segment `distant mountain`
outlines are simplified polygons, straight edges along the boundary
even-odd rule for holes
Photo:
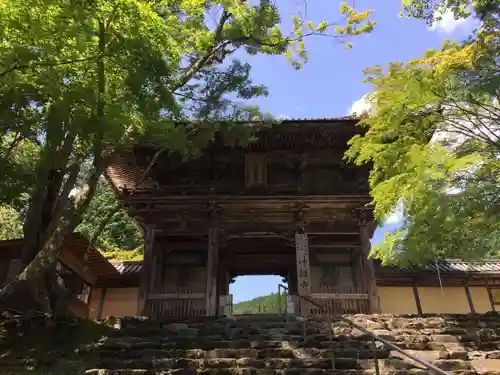
[[[277,313],[283,311],[285,306],[285,298],[282,294],[281,298],[277,293],[272,293],[272,294],[264,296],[257,297],[251,300],[247,301],[240,302],[233,305],[233,314],[236,315],[247,314],[270,313]]]
[[[281,302],[278,293],[271,293],[270,295],[260,296],[248,301],[244,301],[233,305],[233,315],[265,313],[275,313],[284,311],[286,301],[284,296],[281,296]],[[371,242],[374,245],[382,241],[385,233],[394,231],[400,227],[401,223],[390,222],[376,229]]]

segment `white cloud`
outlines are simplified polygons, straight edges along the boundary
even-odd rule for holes
[[[403,218],[402,214],[396,213],[390,215],[385,219],[384,224],[384,225],[391,224],[398,224],[402,222]]]
[[[430,28],[432,30],[441,31],[445,33],[452,33],[456,29],[464,25],[468,20],[463,18],[455,19],[453,12],[448,10],[443,13],[437,13],[436,16],[441,18],[440,20],[433,23]]]
[[[348,112],[349,115],[356,115],[360,116],[366,113],[371,115],[374,111],[374,105],[372,101],[370,99],[370,94],[364,94],[359,100],[355,101],[351,107]]]
[[[387,217],[384,221],[383,225],[397,224],[401,224],[403,223],[404,215],[404,211],[403,202],[401,199],[396,206],[396,208],[394,212]]]

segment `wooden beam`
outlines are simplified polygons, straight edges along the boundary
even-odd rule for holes
[[[474,314],[476,313],[473,301],[471,294],[470,289],[468,285],[465,285],[465,291],[467,298],[470,310],[470,312]]]
[[[418,288],[416,285],[412,285],[415,301],[418,314],[423,314],[422,306],[421,305],[421,301],[419,295]]]
[[[154,249],[155,237],[155,230],[153,225],[150,225],[145,228],[144,257],[141,281],[141,284],[139,289],[138,312],[139,315],[143,315],[147,314],[146,308],[150,290],[151,284],[152,272],[154,255],[153,253]]]
[[[268,238],[270,241],[266,244],[265,239],[259,238],[234,238],[223,242],[219,242],[219,247],[222,247],[226,249],[225,251],[234,252],[239,252],[247,250],[249,252],[253,252],[255,248],[255,242],[258,241],[264,247],[270,246],[269,251],[278,247],[284,251],[295,247],[295,243],[288,243],[285,239],[280,243],[272,242],[273,240],[280,239],[279,237]],[[205,252],[207,248],[207,242],[199,241],[178,241],[174,242],[162,242],[162,247],[167,251],[200,252],[200,251]],[[322,250],[327,252],[330,249],[336,249],[359,248],[360,244],[358,240],[354,241],[331,241],[327,243],[309,243],[308,247],[314,249]]]
[[[160,294],[150,294],[149,297],[150,300],[180,300],[201,299],[205,299],[206,296],[205,293],[178,293],[180,294],[172,293],[164,293]]]
[[[312,298],[319,299],[324,299],[345,300],[367,300],[369,299],[369,295],[365,293],[350,293],[346,294],[338,293],[311,293],[310,297]]]
[[[267,235],[272,232],[278,237],[291,236],[295,231],[295,225],[291,219],[278,219],[280,218],[258,220],[239,217],[238,219],[224,220],[219,223],[219,228],[223,229],[228,233],[228,237],[237,235],[250,236],[261,233]],[[210,222],[202,218],[197,219],[196,216],[200,213],[193,210],[189,212],[188,218],[185,220],[173,217],[168,211],[164,211],[161,215],[145,214],[144,221],[153,222],[157,224],[157,230],[164,235],[172,236],[173,235],[191,236],[195,237],[207,233],[210,227]],[[307,226],[309,235],[359,235],[359,228],[356,222],[351,223],[341,220],[324,220],[318,221],[310,219]]]
[[[207,270],[206,293],[206,316],[216,316],[217,312],[217,305],[218,301],[217,290],[218,258],[219,253],[218,242],[218,227],[211,227],[209,231],[208,249],[207,262]]]
[[[323,244],[310,244],[308,248],[326,249],[331,248],[352,248],[359,247],[360,243],[356,241],[349,241],[337,242],[332,241],[331,243]]]
[[[488,295],[490,302],[491,307],[493,312],[496,312],[496,308],[495,305],[496,305],[493,294],[492,294],[490,286],[487,278],[484,278],[485,287],[486,287]]]
[[[369,295],[369,301],[371,313],[380,313],[380,305],[377,291],[375,267],[373,259],[369,258],[370,249],[371,245],[370,242],[372,230],[371,229],[369,220],[364,217],[367,214],[363,213],[360,222],[360,228],[361,254],[363,265],[363,280],[366,289]]]
[[[200,250],[206,251],[207,247],[207,242],[195,241],[188,241],[184,242],[178,241],[180,242],[162,242],[162,247],[167,251],[202,251]]]
[[[217,196],[217,203],[229,206],[234,203],[245,204],[252,206],[259,205],[264,205],[269,207],[302,201],[310,205],[322,205],[325,207],[344,207],[350,204],[357,206],[365,202],[368,203],[371,199],[370,195],[366,193],[360,194],[320,194],[316,195],[300,194],[283,194],[272,196],[243,195],[227,194],[221,194]],[[147,210],[148,205],[154,202],[154,206],[149,206],[150,210],[158,212],[165,208],[170,209],[189,205],[198,204],[206,207],[207,195],[184,196],[174,195],[166,195],[164,191],[147,189],[143,190],[138,189],[133,195],[127,196],[123,196],[124,203],[134,212]]]

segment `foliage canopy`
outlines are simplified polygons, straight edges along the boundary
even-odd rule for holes
[[[238,49],[253,54],[286,55],[297,69],[307,60],[304,39],[308,36],[327,32],[331,22],[324,21],[316,25],[299,17],[294,18],[290,36],[280,29],[281,14],[273,3],[265,1],[255,3],[230,0],[199,1],[195,0],[110,0],[78,1],[70,0],[0,0],[0,131],[0,162],[8,169],[7,178],[2,182],[0,199],[12,207],[23,211],[23,248],[21,262],[24,268],[16,282],[39,279],[54,263],[64,237],[79,225],[97,191],[100,199],[90,208],[95,215],[87,215],[81,229],[98,236],[103,225],[96,225],[97,218],[103,216],[114,224],[126,218],[120,209],[109,206],[110,192],[100,183],[103,172],[116,151],[145,139],[161,142],[168,152],[177,152],[187,157],[203,148],[217,130],[243,136],[233,120],[245,121],[265,118],[256,106],[247,106],[248,99],[267,95],[267,88],[250,80],[250,65],[234,58]],[[372,31],[374,23],[368,19],[371,12],[357,12],[345,4],[341,7],[346,22],[336,30],[343,37]],[[133,248],[140,240],[127,220],[120,225],[108,228],[105,233],[114,236],[115,244]],[[14,282],[0,292],[0,299],[13,291]]]
[[[366,129],[366,134],[352,138],[346,157],[359,164],[373,163],[370,180],[376,216],[381,222],[398,207],[403,207],[404,217],[402,228],[386,236],[384,241],[373,249],[373,255],[388,263],[424,262],[446,258],[475,259],[497,254],[500,248],[500,77],[498,56],[500,56],[498,27],[493,27],[494,19],[498,20],[500,4],[496,3],[496,8],[490,8],[481,27],[466,41],[461,43],[446,41],[439,50],[427,51],[423,57],[405,63],[393,63],[386,70],[379,66],[365,70],[373,89],[368,99],[373,103],[373,112],[363,118],[362,124]],[[467,3],[456,1],[453,6]],[[485,2],[477,2],[478,6],[485,6]]]

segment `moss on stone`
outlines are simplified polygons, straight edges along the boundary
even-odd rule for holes
[[[94,348],[99,339],[107,334],[110,328],[104,324],[87,319],[83,319],[72,317],[59,317],[42,314],[28,316],[15,314],[6,312],[0,315],[0,373],[16,375],[32,374],[43,375],[57,375],[82,374],[93,365],[96,361]]]

